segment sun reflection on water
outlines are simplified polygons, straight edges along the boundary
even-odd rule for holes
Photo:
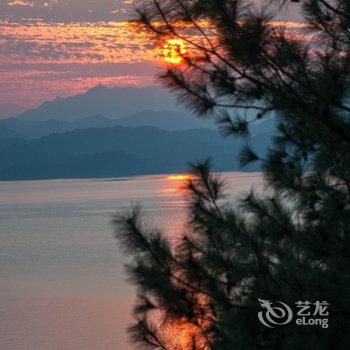
[[[187,181],[192,180],[194,179],[194,175],[188,174],[181,174],[177,175],[171,175],[167,177],[168,180],[173,181]]]

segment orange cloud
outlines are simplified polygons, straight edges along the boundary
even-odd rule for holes
[[[116,63],[151,61],[156,58],[156,53],[149,41],[147,33],[135,29],[133,25],[126,22],[88,23],[73,23],[69,24],[37,22],[33,23],[17,24],[0,21],[0,40],[2,46],[0,50],[0,63],[10,62],[15,63],[97,63],[101,62]]]
[[[8,2],[8,6],[25,6],[34,7],[35,5],[36,4],[32,1],[20,0],[11,0]]]
[[[163,61],[163,48],[164,42],[159,42],[159,47],[155,47],[148,34],[138,24],[125,22],[82,22],[66,23],[48,22],[35,20],[18,23],[0,19],[0,102],[6,101],[19,102],[26,104],[36,104],[44,100],[80,92],[100,83],[107,85],[127,84],[146,85],[154,82],[155,64]],[[306,24],[298,22],[270,22],[273,27],[284,29],[293,40],[311,40],[311,35],[306,33]],[[11,0],[12,5],[29,6],[35,1]],[[188,35],[192,35],[192,40],[196,38],[188,27],[180,23],[176,26]],[[209,35],[214,38],[215,34],[208,22],[203,22]],[[53,0],[47,3],[53,4]],[[145,66],[146,63],[153,66]]]

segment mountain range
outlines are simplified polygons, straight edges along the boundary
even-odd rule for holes
[[[0,120],[3,119],[11,117],[15,117],[19,115],[24,112],[26,108],[20,105],[9,103],[0,103]]]
[[[99,85],[82,94],[64,98],[59,97],[54,100],[46,102],[36,108],[27,110],[18,116],[18,118],[29,121],[39,121],[51,119],[56,119],[62,121],[73,121],[79,119],[91,117],[92,115],[101,114],[107,117],[116,119],[125,117],[129,115],[134,114],[146,109],[157,111],[164,110],[169,110],[178,111],[182,110],[175,101],[174,97],[163,88],[156,86],[151,86],[142,88],[134,87],[118,87],[112,88]]]
[[[54,119],[39,121],[28,121],[21,118],[11,118],[4,120],[0,120],[0,139],[12,137],[19,137],[31,139],[49,135],[53,133],[61,133],[77,129],[96,128],[103,127],[124,126],[128,127],[151,126],[159,128],[168,131],[173,131],[182,130],[205,127],[211,129],[216,127],[214,121],[210,119],[202,120],[195,116],[185,112],[163,111],[155,111],[145,110],[133,115],[119,119],[114,119],[108,118],[100,114],[95,115],[85,118],[75,120],[70,122]]]
[[[220,135],[212,118],[199,118],[177,107],[170,96],[159,87],[141,88],[107,88],[99,86],[83,94],[64,99],[58,99],[45,103],[37,108],[26,111],[16,118],[0,119],[0,180],[111,177],[174,172],[181,172],[186,170],[188,162],[205,159],[211,155],[217,170],[240,170],[237,160],[238,153],[245,141],[233,138],[225,139]],[[251,143],[259,153],[263,154],[269,145],[274,129],[274,118],[253,123],[251,129]],[[259,163],[244,170],[260,170]]]
[[[208,157],[212,157],[217,171],[238,169],[237,155],[240,148],[243,144],[240,140],[222,138],[217,131],[208,129],[195,129],[170,132],[150,127],[131,128],[127,127],[113,127],[111,128],[94,128],[72,131],[60,134],[54,134],[34,140],[15,140],[11,142],[0,142],[0,180],[48,179],[55,178],[76,178],[122,176],[141,174],[181,172],[186,170],[188,162],[202,160]],[[261,152],[265,152],[270,136],[267,132],[252,139],[252,144]],[[248,170],[258,170],[257,166]]]
[[[62,133],[76,129],[101,128],[119,126],[131,127],[152,126],[167,131],[175,131],[202,128],[217,129],[217,126],[212,118],[199,118],[191,114],[184,112],[162,111],[153,111],[145,110],[133,115],[119,119],[111,119],[99,114],[86,118],[79,119],[71,122],[62,121],[54,119],[39,121],[27,121],[20,118],[11,118],[4,120],[0,120],[0,139],[13,138],[20,138],[33,139],[49,135],[53,133]],[[274,123],[272,119],[263,122],[254,124],[251,128],[251,132],[253,136],[259,133],[268,132],[274,129]]]

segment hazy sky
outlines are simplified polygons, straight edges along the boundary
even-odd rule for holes
[[[9,18],[16,20],[20,20],[24,18],[40,18],[46,21],[50,20],[58,22],[79,21],[112,21],[125,19],[125,14],[130,8],[132,0],[0,0],[0,16],[2,19]]]
[[[154,83],[157,54],[146,35],[127,25],[126,21],[131,18],[132,0],[0,0],[0,103],[9,102],[29,106],[33,106],[51,98],[70,95],[81,92],[100,83],[107,85],[123,85],[127,84],[148,85]],[[297,18],[292,7],[279,18],[282,20],[296,21]]]

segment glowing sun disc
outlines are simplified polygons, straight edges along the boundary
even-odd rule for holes
[[[180,39],[170,39],[164,44],[162,53],[164,58],[165,62],[174,64],[178,64],[182,62],[183,60],[183,55],[187,53],[187,51],[186,46],[184,41]]]

